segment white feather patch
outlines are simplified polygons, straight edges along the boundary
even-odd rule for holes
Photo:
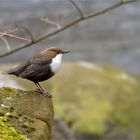
[[[57,73],[59,69],[61,64],[62,54],[60,54],[58,55],[52,59],[52,63],[50,64],[51,70],[53,73]]]

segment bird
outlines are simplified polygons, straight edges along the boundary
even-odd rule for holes
[[[41,86],[39,82],[41,82],[49,79],[55,75],[58,71],[60,67],[62,58],[62,54],[68,53],[71,51],[65,51],[62,49],[56,47],[52,47],[47,49],[43,51],[42,51],[38,54],[37,54],[30,58],[24,61],[20,64],[4,72],[4,74],[8,74],[17,76],[18,77],[26,79],[31,81],[36,85],[38,90],[45,96],[49,96],[47,97],[52,98],[52,95],[45,91]]]

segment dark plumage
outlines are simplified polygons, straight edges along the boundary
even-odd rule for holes
[[[38,54],[32,57],[15,67],[5,72],[7,74],[12,74],[17,76],[18,77],[24,78],[34,82],[41,92],[46,96],[46,95],[50,97],[52,96],[50,94],[45,92],[41,87],[38,82],[40,82],[46,80],[47,80],[53,76],[56,73],[52,71],[51,66],[52,61],[53,63],[53,57],[54,59],[57,55],[65,53],[68,53],[69,51],[66,52],[58,48],[50,48],[46,50],[45,50]]]
[[[51,62],[53,60],[44,56],[36,56],[32,58],[31,58],[26,61],[25,61],[16,67],[11,69],[8,72],[7,70],[7,74],[12,74],[17,76],[23,78],[30,80],[34,82],[40,82],[48,79],[55,74],[53,72],[50,76],[50,69],[49,65]]]

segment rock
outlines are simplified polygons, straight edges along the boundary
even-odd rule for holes
[[[34,91],[25,91],[7,87],[5,87],[0,89],[0,111],[5,113],[0,113],[0,115],[2,115],[6,116],[7,119],[9,124],[12,124],[17,131],[21,132],[21,134],[26,135],[29,139],[34,140],[50,140],[51,138],[52,128],[53,114],[54,114],[53,110],[52,99],[50,99]]]

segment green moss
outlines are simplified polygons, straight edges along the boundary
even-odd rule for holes
[[[13,126],[7,123],[7,118],[4,116],[0,116],[0,140],[29,140],[27,137],[22,135],[18,132],[17,132]]]
[[[3,87],[3,90],[6,92],[12,92],[14,89],[10,87]]]
[[[0,109],[0,116],[4,116],[6,112]]]
[[[51,87],[54,98],[54,104],[56,114],[59,114],[71,128],[77,131],[90,133],[103,134],[106,132],[107,125],[111,123],[115,126],[117,126],[119,130],[127,130],[131,129],[136,132],[140,132],[140,115],[139,111],[140,99],[139,90],[140,92],[139,80],[135,77],[119,69],[107,66],[94,65],[94,68],[87,68],[78,64],[74,64],[70,63],[71,64],[65,64],[62,68],[61,72],[54,78],[53,78]]]
[[[30,138],[36,138],[41,139],[41,137],[44,137],[50,139],[51,137],[51,133],[53,114],[53,109],[52,102],[50,99],[46,98],[43,97],[45,96],[40,96],[40,94],[36,92],[30,91],[25,91],[17,89],[6,87],[2,87],[4,88],[0,88],[0,110],[2,110],[0,114],[5,116],[7,119],[9,124],[11,124],[11,126],[23,134],[28,136]],[[4,114],[3,112],[4,110]],[[46,124],[47,122],[47,126]]]
[[[34,123],[34,119],[31,118],[23,114],[24,115],[14,112],[13,110],[14,110],[12,106],[12,111],[13,112],[8,112],[1,110],[0,111],[1,112],[0,115],[0,140],[27,140],[29,139],[25,136],[21,135],[21,133],[19,132],[23,132],[24,134],[29,133],[27,134],[34,132],[35,130]],[[18,129],[19,131],[17,131]]]

